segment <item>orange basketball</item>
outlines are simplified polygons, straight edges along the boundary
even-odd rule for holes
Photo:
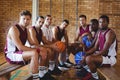
[[[59,51],[62,52],[64,51],[66,47],[64,43],[60,41],[58,41],[55,43],[58,48]]]

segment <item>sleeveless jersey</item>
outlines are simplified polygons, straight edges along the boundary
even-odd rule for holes
[[[9,53],[19,51],[18,49],[14,43],[11,39],[7,37],[7,41],[6,39],[7,42],[4,49],[5,53]],[[14,26],[18,28],[16,29],[18,29],[20,34],[19,37],[23,45],[25,45],[27,38],[27,31],[26,27],[24,31],[17,23],[16,25]]]
[[[99,51],[103,50],[104,45],[106,40],[105,37],[107,33],[108,32],[112,29],[109,29],[107,30],[102,34],[101,30],[99,33],[99,38],[98,36],[99,40],[98,42],[99,46]],[[104,55],[107,56],[116,56],[116,38],[115,40],[111,45],[108,52],[108,55]]]
[[[83,27],[80,27],[79,30],[79,34],[80,36],[85,33],[88,32],[89,33],[90,32],[89,27],[89,25],[87,25],[86,29],[83,29]]]
[[[40,28],[38,33],[37,30],[34,25],[33,27],[36,33],[36,37],[39,43],[39,45],[42,40],[42,30]]]
[[[65,34],[65,29],[64,29],[61,31],[58,25],[57,27],[58,31],[57,36],[59,41],[60,39],[60,42],[62,38]]]

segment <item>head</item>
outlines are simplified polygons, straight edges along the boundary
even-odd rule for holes
[[[58,41],[54,43],[53,46],[54,50],[58,52],[63,52],[66,48],[66,47],[64,43],[65,42]]]
[[[99,28],[102,30],[106,30],[108,27],[109,21],[109,17],[105,15],[101,15],[103,16],[100,16],[99,21]]]
[[[65,19],[66,20],[63,20],[60,26],[63,30],[65,28],[69,25],[69,21]]]
[[[98,28],[99,24],[97,19],[91,19],[90,24],[92,31],[96,32],[97,30],[98,32]]]
[[[36,22],[35,26],[38,27],[42,27],[42,26],[44,22],[44,17],[43,16],[39,16],[36,18]]]
[[[81,15],[79,16],[80,24],[81,26],[85,26],[86,24],[86,16],[85,15]]]
[[[28,26],[30,23],[31,19],[31,15],[30,11],[26,10],[25,10],[21,12],[20,15],[20,19],[19,24],[24,27]]]
[[[44,24],[48,26],[51,24],[52,20],[52,19],[51,15],[46,15]]]

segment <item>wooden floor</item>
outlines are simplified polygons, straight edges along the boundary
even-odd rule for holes
[[[30,77],[29,70],[29,66],[27,66],[29,65],[25,66],[19,69],[14,71],[11,73],[12,75],[10,80],[26,80],[26,77],[27,79],[29,75]],[[59,76],[52,76],[55,77],[56,80],[82,80],[76,76],[76,74],[75,69],[72,68],[68,71],[64,72]],[[115,67],[115,68],[119,70],[117,73],[114,69],[113,67],[112,71],[116,74],[113,74],[114,76],[119,75],[120,70],[119,68],[120,68],[120,67],[118,67],[116,66],[120,66],[119,62],[120,64],[119,60],[120,62],[120,53],[117,59],[118,63]],[[0,65],[1,65],[5,63],[5,59],[3,54],[0,54]],[[104,72],[103,70],[103,73],[107,75],[112,74],[112,72],[108,70],[107,69],[107,73],[106,71]],[[103,75],[100,74],[100,76],[102,76],[100,80],[106,80]],[[109,79],[110,80],[120,80],[120,79],[111,79],[113,78]],[[70,60],[73,60],[72,56],[73,57],[72,55],[71,57],[72,59]]]

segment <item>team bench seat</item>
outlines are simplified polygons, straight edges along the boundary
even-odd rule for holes
[[[100,76],[100,80],[120,80],[120,57],[119,59],[120,55],[120,53],[117,57],[117,63],[112,67],[104,67],[98,68],[98,72]]]
[[[5,63],[0,66],[0,77],[4,77],[8,79],[10,78],[10,73],[15,70],[21,67],[22,67],[22,65],[10,64],[7,62]]]
[[[15,70],[23,67],[23,65],[11,64],[7,62],[5,63],[4,64],[0,66],[0,80],[4,78],[8,80],[10,80],[11,74],[12,71],[16,71]],[[30,75],[26,77],[25,80],[32,80],[32,76]],[[27,64],[26,66],[28,66]]]
[[[23,67],[23,65],[12,64],[8,63],[5,59],[4,53],[2,52],[0,52],[0,80],[3,80],[5,78],[8,80],[10,80],[12,70],[13,71],[15,71],[15,70]],[[26,77],[26,80],[30,80],[29,77],[30,76]],[[26,66],[27,66],[27,65],[26,64]]]

